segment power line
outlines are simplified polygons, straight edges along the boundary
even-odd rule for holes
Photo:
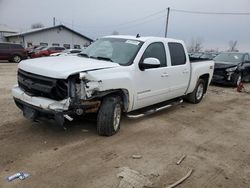
[[[127,25],[132,24],[137,22],[141,22],[148,19],[152,17],[154,17],[161,14],[166,12],[165,8],[164,10],[161,10],[152,14],[139,18],[125,22],[117,24],[112,25],[98,26],[87,26],[87,28],[101,28],[103,30],[104,27],[124,27],[124,25]],[[64,23],[68,25],[71,25],[71,23],[70,23],[57,19],[55,20],[61,23]],[[77,25],[79,26],[75,25],[78,27],[83,27],[79,25]]]
[[[250,12],[210,12],[194,11],[185,10],[175,9],[171,9],[171,11],[178,12],[186,13],[195,14],[199,14],[214,15],[228,15],[243,16],[250,15]]]

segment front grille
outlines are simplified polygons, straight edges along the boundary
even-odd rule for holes
[[[67,82],[66,80],[60,79],[56,79],[42,76],[30,73],[19,69],[18,72],[18,84],[21,89],[25,91],[28,95],[35,96],[39,96],[48,98],[56,100],[62,100],[66,98],[67,98],[68,89]]]

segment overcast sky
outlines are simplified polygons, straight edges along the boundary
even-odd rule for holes
[[[115,30],[122,34],[136,35],[138,33],[143,36],[164,36],[164,31],[167,11],[163,11],[168,7],[174,9],[178,9],[194,11],[223,12],[250,12],[250,0],[239,0],[235,1],[223,0],[154,0],[152,1],[140,0],[64,0],[0,0],[0,24],[6,24],[13,28],[24,30],[29,29],[32,23],[40,22],[47,26],[52,26],[53,22],[55,16],[58,24],[62,23],[73,28],[81,33],[94,39],[105,35],[109,35]],[[250,15],[246,16],[216,15],[203,15],[189,14],[171,11],[170,13],[169,32],[169,37],[174,38],[181,39],[189,43],[192,38],[202,38],[204,48],[211,48],[223,50],[227,49],[230,40],[238,40],[240,50],[245,51],[250,51]]]

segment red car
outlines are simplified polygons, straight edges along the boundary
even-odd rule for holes
[[[60,52],[66,49],[63,47],[47,47],[43,49],[33,54],[32,53],[32,58],[43,57],[50,56],[51,54]]]

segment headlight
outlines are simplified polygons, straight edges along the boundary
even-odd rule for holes
[[[237,69],[237,65],[236,67],[234,67],[226,69],[227,72],[233,72]]]

